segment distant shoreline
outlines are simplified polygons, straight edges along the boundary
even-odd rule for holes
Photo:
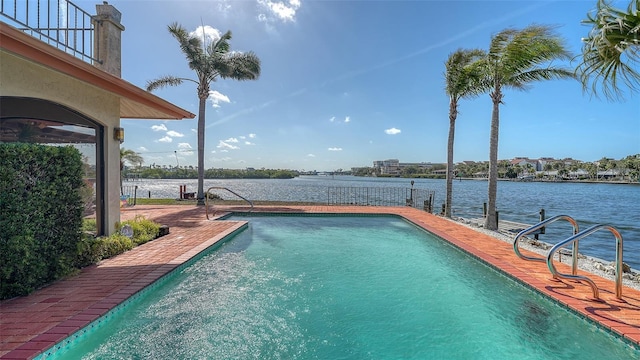
[[[640,185],[640,181],[636,182],[631,181],[609,180],[556,180],[534,179],[519,179],[499,178],[498,181],[521,182],[554,183],[581,183],[604,184]],[[156,178],[134,177],[123,177],[124,183],[135,182],[139,180],[197,180],[197,177],[177,178],[168,177]],[[251,180],[283,180],[276,178],[257,178],[235,177],[223,177],[219,178],[206,178],[203,180],[236,180],[240,179]],[[489,178],[460,177],[456,177],[453,181],[487,181]],[[342,175],[337,174],[333,176],[353,176],[365,178],[377,178],[370,176]],[[303,176],[323,176],[321,175],[315,175],[303,174],[292,178]],[[436,179],[445,180],[444,176],[436,178],[429,178],[432,179]],[[412,179],[412,177],[403,177],[397,176],[397,178],[401,178]],[[383,176],[382,178],[390,178],[392,177]],[[418,179],[422,177],[414,177]]]
[[[612,184],[635,185],[640,185],[640,181],[636,182],[629,181],[625,181],[597,180],[553,180],[531,179],[523,180],[517,179],[513,179],[499,178],[498,181],[523,182],[562,183],[582,183],[605,184]],[[455,178],[455,180],[487,181],[487,178]]]

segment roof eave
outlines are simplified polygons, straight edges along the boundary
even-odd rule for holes
[[[132,119],[175,119],[194,118],[195,114],[183,109],[124,80],[95,67],[44,42],[20,31],[0,21],[0,48],[34,62],[110,92],[120,97],[120,117]]]

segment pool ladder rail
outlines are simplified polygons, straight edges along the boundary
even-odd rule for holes
[[[566,215],[557,215],[541,222],[521,231],[515,236],[513,244],[514,251],[521,259],[529,261],[546,262],[548,268],[554,278],[563,278],[586,282],[591,287],[594,299],[599,300],[599,291],[597,286],[593,280],[586,276],[577,275],[578,259],[578,245],[580,240],[600,230],[607,229],[614,235],[616,242],[616,259],[615,294],[618,299],[622,299],[622,276],[623,254],[623,240],[621,234],[612,226],[605,224],[598,224],[580,232],[577,222],[571,217]],[[519,249],[519,242],[522,237],[540,230],[546,225],[559,220],[567,220],[573,227],[573,235],[570,237],[555,244],[549,251],[545,257],[531,257],[522,254]],[[572,257],[571,274],[565,274],[558,272],[553,262],[553,258],[554,254],[567,245],[572,245]]]
[[[209,187],[205,193],[205,202],[206,216],[207,220],[210,220],[209,213],[209,200],[210,196],[209,195],[211,190],[223,190],[227,191],[245,201],[251,206],[251,210],[253,210],[254,206],[253,202],[249,200],[237,193],[225,187]]]

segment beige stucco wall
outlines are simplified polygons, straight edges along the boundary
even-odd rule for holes
[[[119,150],[120,146],[118,141],[113,140],[113,128],[120,126],[120,100],[118,96],[63,74],[4,51],[0,51],[0,96],[11,96],[30,97],[49,100],[61,104],[86,116],[105,126],[104,138],[106,162],[105,171],[105,177],[107,184],[105,189],[106,209],[105,219],[106,225],[105,233],[109,234],[113,233],[120,216],[119,200],[120,188]]]

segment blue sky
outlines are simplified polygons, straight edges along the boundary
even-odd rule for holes
[[[372,165],[372,161],[396,158],[403,162],[446,162],[448,123],[448,98],[444,92],[444,63],[449,54],[459,48],[487,48],[492,35],[508,27],[521,28],[534,23],[553,25],[574,54],[579,56],[581,41],[590,28],[580,23],[597,0],[555,1],[357,1],[262,0],[224,1],[110,0],[122,14],[123,32],[122,78],[144,89],[147,81],[167,74],[194,78],[174,38],[167,32],[167,25],[176,21],[192,32],[202,25],[233,33],[232,50],[255,52],[262,61],[262,76],[256,81],[219,80],[211,85],[215,93],[207,104],[205,166],[219,168],[274,168],[322,171]],[[525,93],[507,89],[500,115],[499,158],[530,157],[572,158],[584,161],[596,161],[604,156],[617,159],[640,152],[640,96],[627,93],[625,102],[612,102],[585,94],[577,80],[537,82]],[[127,135],[123,147],[142,153],[146,164],[196,165],[196,119],[178,121],[122,120]],[[461,102],[456,128],[455,161],[488,161],[491,103],[488,94]],[[196,86],[186,82],[181,86],[157,90],[155,94],[197,115]],[[82,7],[93,12],[95,1],[75,1]],[[616,1],[621,8],[629,1]],[[566,65],[575,68],[577,61]]]

